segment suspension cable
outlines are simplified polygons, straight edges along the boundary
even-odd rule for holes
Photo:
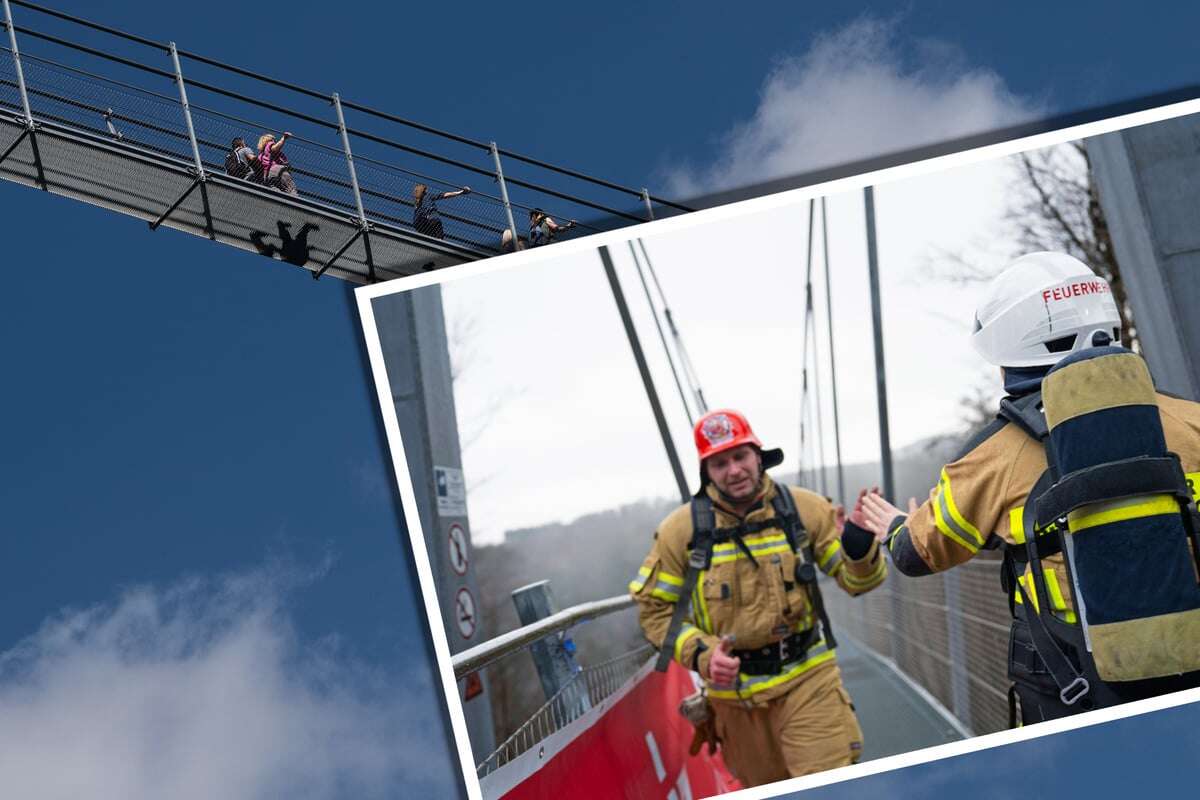
[[[643,259],[654,283],[662,303],[664,316],[674,341],[689,389],[693,394],[699,414],[707,413],[708,409],[699,378],[669,306],[665,293],[654,268],[643,240],[639,237],[637,241],[642,253]]]
[[[687,398],[687,393],[684,389],[664,331],[641,264],[632,239],[628,243],[639,278],[643,287],[649,308],[651,313],[676,386],[680,396],[690,426],[694,426],[695,422]]]
[[[802,378],[800,412],[800,459],[805,459],[807,455],[807,426],[809,390],[808,360],[810,321],[812,310],[812,294],[811,279],[812,257],[812,242],[814,203],[810,199],[808,218],[808,228],[805,291],[805,306],[802,336]]]
[[[845,504],[848,500],[845,492],[844,473],[840,437],[840,425],[837,386],[836,365],[831,288],[831,276],[828,237],[827,203],[826,198],[821,197],[822,234],[822,246],[824,262],[827,319],[831,380],[834,437],[836,460],[838,501]]]

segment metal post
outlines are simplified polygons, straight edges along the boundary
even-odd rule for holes
[[[624,327],[647,395],[675,478],[679,489],[682,503],[688,502],[690,495],[687,482],[676,450],[635,328],[607,246],[600,246],[599,252]]]
[[[647,189],[644,186],[641,191],[641,197],[646,209],[647,217],[648,220],[654,220],[654,216],[653,209],[649,194]]]
[[[512,236],[513,252],[518,251],[520,242],[504,177],[498,148],[496,142],[492,141],[490,145],[490,150],[493,157],[496,174],[496,179],[499,185],[502,200],[510,232]]]
[[[188,134],[192,150],[198,180],[204,181],[205,173],[201,158],[190,112],[190,106],[187,98],[185,84],[182,73],[176,45],[173,41],[169,43],[169,48],[179,92]]]
[[[565,631],[547,636],[530,646],[530,654],[534,662],[545,696],[549,700],[562,692],[564,709],[567,718],[572,719],[587,711],[591,706],[585,686],[581,686],[574,678],[581,671],[573,655],[574,645]],[[547,580],[543,580],[512,591],[512,597],[521,625],[526,626],[551,616],[558,611]]]
[[[335,91],[332,95],[332,101],[335,107],[339,131],[342,142],[348,170],[359,219],[359,224],[364,243],[368,268],[368,281],[375,282],[375,268],[370,246],[369,226],[362,201],[360,187],[358,182],[351,148],[339,94]]]
[[[195,183],[199,184],[201,191],[206,233],[210,239],[215,239],[209,202],[207,193],[206,176],[199,150],[186,92],[186,88],[177,51],[176,45],[173,41],[169,43],[169,48],[190,144],[192,149],[196,174]],[[152,224],[151,228],[156,229],[158,224]],[[165,213],[159,223],[166,217]]]
[[[13,56],[15,72],[22,106],[26,131],[29,137],[40,186],[44,190],[48,189],[45,177],[35,132],[36,127],[32,114],[15,32],[10,6],[8,0],[2,0],[6,27],[8,31],[10,48]],[[15,144],[5,154],[5,158],[15,148]]]
[[[365,227],[367,223],[352,153],[344,118],[343,110],[338,92],[332,93],[332,99],[336,112],[339,133],[341,138],[360,224]]]
[[[879,282],[873,187],[869,186],[864,189],[867,242],[875,360],[883,488],[885,496],[889,501],[895,503],[891,450],[882,334],[881,303]]]
[[[26,127],[30,130],[34,129],[34,124],[29,101],[13,23],[10,6],[8,0],[2,0],[6,26],[8,31],[10,47],[13,57],[19,93],[22,104]]]
[[[827,211],[826,200],[823,196],[821,200],[823,248],[827,313],[827,322],[829,343],[835,447],[837,468],[838,498],[843,503],[849,502],[845,492],[844,475],[840,442],[840,424],[837,389],[836,366],[836,359],[834,348],[833,317],[831,295],[831,275],[828,246]]]

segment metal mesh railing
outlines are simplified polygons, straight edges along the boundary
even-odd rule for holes
[[[1006,598],[1000,587],[1000,560],[993,553],[982,553],[974,559],[948,572],[912,579],[892,571],[883,587],[855,599],[838,592],[825,593],[832,621],[881,656],[888,659],[931,694],[974,734],[993,732],[1007,727],[1007,652],[1010,617]]]
[[[266,184],[329,208],[346,219],[357,220],[360,204],[366,222],[421,239],[440,240],[483,256],[521,246],[530,232],[530,211],[537,205],[560,224],[574,222],[573,232],[561,231],[555,239],[600,230],[616,221],[637,222],[652,214],[655,203],[666,210],[691,210],[640,191],[347,101],[340,102],[355,118],[343,126],[330,110],[307,114],[290,105],[295,101],[336,103],[333,97],[181,50],[160,43],[21,0],[11,2],[71,31],[71,38],[19,24],[11,26],[19,41],[27,96],[34,120],[100,136],[110,143],[153,154],[180,169],[195,169],[193,144],[205,171],[222,175],[235,137],[254,150],[261,133],[293,132],[284,149],[289,164],[286,176],[276,176]],[[470,151],[469,157],[429,151],[352,125],[361,121],[381,121],[402,126],[429,140]],[[0,110],[23,116],[14,52],[0,46]],[[214,70],[246,78],[264,88],[262,96],[250,96],[201,79]],[[508,174],[501,158],[526,169],[542,170],[567,183],[549,186]],[[80,29],[92,40],[97,31],[117,43],[112,51],[72,40]],[[625,198],[616,203],[570,191],[571,181]],[[178,83],[181,76],[188,91],[194,140],[189,132]],[[436,211],[417,216],[417,202],[422,184]],[[599,212],[607,215],[601,224],[578,224],[578,217]],[[118,209],[129,204],[114,198],[96,198],[100,204]],[[354,150],[354,172],[348,167],[347,148]],[[139,59],[148,49],[154,53],[149,64]],[[199,77],[186,74],[198,65]],[[247,179],[262,184],[260,174]]]
[[[593,708],[612,695],[646,664],[655,650],[648,644],[631,652],[592,666],[582,668],[522,725],[503,742],[477,766],[477,773],[480,778],[498,769],[536,746],[545,739],[586,713],[587,707],[578,701],[584,693]]]

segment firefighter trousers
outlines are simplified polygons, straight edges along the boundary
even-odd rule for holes
[[[713,700],[714,720],[726,765],[745,787],[754,786],[857,763],[862,751],[862,734],[849,696],[842,684],[836,663],[821,666],[795,683],[787,693],[751,707],[735,701]]]

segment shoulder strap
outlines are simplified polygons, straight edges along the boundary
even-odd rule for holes
[[[715,514],[711,499],[704,494],[692,499],[690,506],[693,532],[690,547],[687,571],[656,661],[655,669],[660,672],[666,671],[672,659],[675,644],[691,606],[691,597],[696,585],[699,573],[711,565],[713,535],[716,528]]]
[[[831,650],[837,646],[832,627],[818,583],[815,565],[815,558],[812,545],[808,538],[790,489],[784,484],[776,482],[776,492],[772,502],[776,514],[780,519],[789,544],[796,557],[797,569],[796,580],[807,587],[813,608],[820,622],[827,647]]]
[[[1031,393],[1015,398],[1007,397],[1001,400],[999,413],[1000,417],[1018,426],[1026,433],[1039,442],[1045,442],[1048,436],[1048,428],[1041,405],[1041,391]]]
[[[802,520],[795,505],[794,498],[786,485],[775,482],[776,492],[773,498],[772,503],[776,516],[780,518],[790,548],[795,552],[799,547],[799,540],[802,534],[806,533]]]

